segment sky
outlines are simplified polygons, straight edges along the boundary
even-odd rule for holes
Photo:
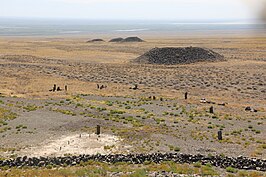
[[[0,0],[0,17],[41,18],[70,19],[119,20],[177,20],[184,21],[188,20],[203,21],[217,21],[221,20],[230,21],[238,20],[243,21],[248,21],[251,19],[257,18],[257,12],[260,7],[261,2],[265,2],[265,0],[189,0]]]

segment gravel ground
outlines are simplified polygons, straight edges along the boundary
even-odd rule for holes
[[[240,117],[236,117],[225,113],[231,107],[215,106],[215,110],[216,114],[209,114],[207,109],[209,104],[196,103],[184,104],[182,100],[179,100],[167,98],[152,100],[148,98],[108,97],[92,95],[79,95],[66,99],[40,100],[30,100],[18,98],[1,98],[2,102],[1,107],[9,110],[17,114],[17,118],[10,120],[5,120],[6,124],[2,124],[1,128],[10,127],[10,129],[2,132],[0,137],[2,150],[6,156],[11,155],[45,155],[55,155],[84,153],[85,152],[91,154],[99,152],[104,153],[134,152],[138,153],[147,152],[168,152],[179,151],[183,153],[198,154],[225,154],[229,156],[242,156],[265,158],[265,141],[264,137],[266,133],[264,129],[265,119],[261,118],[264,114],[263,112],[252,113],[248,113],[243,110]],[[104,136],[95,141],[94,133],[97,125],[101,125]],[[224,141],[217,141],[217,130],[223,129]],[[84,134],[83,138],[79,139],[79,134]],[[79,151],[76,149],[84,149],[84,151]],[[84,138],[91,135],[89,139]]]

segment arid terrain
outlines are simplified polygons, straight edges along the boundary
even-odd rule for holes
[[[148,36],[142,36],[145,42],[121,43],[100,42],[86,43],[88,39],[83,37],[77,38],[52,37],[42,38],[37,37],[5,38],[0,38],[0,158],[13,158],[19,156],[58,156],[83,154],[136,153],[177,152],[192,154],[217,155],[223,155],[233,157],[242,156],[266,160],[266,38],[257,36],[243,37],[171,37],[159,38]],[[131,61],[155,47],[190,47],[188,46],[208,48],[224,56],[225,61],[211,62],[201,62],[192,64],[172,65],[156,65],[131,63]],[[98,137],[95,133],[96,125],[100,125],[102,134]],[[216,133],[222,129],[223,139],[219,141]],[[61,91],[52,91],[54,84],[62,89]],[[184,99],[184,92],[188,92],[188,99]],[[103,38],[107,41],[116,36]],[[263,171],[255,176],[266,175]],[[101,89],[97,88],[97,84],[104,87]],[[226,171],[219,171],[220,176]],[[139,89],[131,89],[136,85]],[[214,112],[209,112],[212,106]]]

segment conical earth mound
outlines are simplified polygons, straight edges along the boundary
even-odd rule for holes
[[[224,60],[223,56],[209,49],[207,49],[196,47],[175,48],[171,47],[167,47],[165,48],[156,48],[152,49],[139,57],[133,60],[133,62],[137,63],[146,64],[163,64],[167,65],[184,64],[199,62],[204,61],[219,61]]]

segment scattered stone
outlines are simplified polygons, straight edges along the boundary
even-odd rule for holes
[[[132,87],[130,87],[130,89],[137,90],[138,89],[138,85],[136,84]]]
[[[132,62],[143,64],[162,64],[169,65],[182,64],[186,64],[204,61],[220,61],[225,60],[223,56],[209,49],[207,49],[196,47],[175,48],[171,47],[168,47],[164,48],[155,48],[147,52],[141,56],[133,60]]]
[[[205,98],[201,98],[200,103],[205,103],[212,104],[216,104],[216,102],[206,100]]]
[[[207,102],[205,98],[201,98],[200,103],[206,103]]]
[[[48,91],[52,92],[59,91],[63,91],[63,89],[61,89],[58,85],[58,88],[56,84],[54,84],[53,88]],[[67,91],[67,85],[65,85],[65,91]]]
[[[257,110],[249,106],[245,108],[245,111],[253,112],[257,112]]]
[[[217,104],[215,102],[211,101],[206,101],[206,103],[211,104]]]
[[[97,84],[97,89],[101,89],[99,90],[103,89],[106,89],[107,87],[107,85],[101,85]]]
[[[252,108],[248,106],[248,107],[245,108],[245,111],[251,111],[252,109]]]
[[[63,90],[59,87],[57,87],[56,91],[61,91]]]
[[[225,105],[229,103],[218,103],[219,106],[227,106]]]

